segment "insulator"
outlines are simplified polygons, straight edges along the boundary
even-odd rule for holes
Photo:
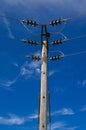
[[[51,21],[50,24],[51,25],[53,26],[57,23],[55,21]]]
[[[34,55],[31,56],[32,60],[38,60],[38,61],[42,59],[38,56],[32,56]]]
[[[37,45],[39,44],[35,41],[22,39],[21,41],[27,43],[31,45]]]
[[[37,45],[37,42],[36,41],[32,41],[33,46],[34,45]]]
[[[61,23],[65,21],[61,19],[60,19],[56,20],[52,21],[51,20],[50,25],[54,26],[55,25],[61,24]]]
[[[39,24],[35,21],[29,20],[27,20],[27,24],[31,25],[32,26],[37,26]]]
[[[25,39],[21,39],[21,41],[26,43],[28,41]]]
[[[62,42],[61,38],[60,40],[56,40],[52,42],[53,45],[57,44],[61,44]]]
[[[49,59],[54,60],[60,59],[60,56],[53,56]]]
[[[57,40],[57,44],[61,44],[62,42],[61,38],[60,40]]]
[[[22,23],[27,23],[27,20],[21,20]]]
[[[63,22],[61,21],[63,20],[60,19],[56,20],[57,25],[58,24],[61,24]]]

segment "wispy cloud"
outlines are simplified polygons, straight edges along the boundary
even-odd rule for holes
[[[8,90],[12,89],[10,87],[14,84],[15,84],[18,78],[17,76],[15,79],[11,80],[0,80],[0,86]]]
[[[86,105],[84,106],[79,110],[83,112],[86,111]]]
[[[25,120],[24,118],[19,117],[15,115],[10,114],[8,117],[0,117],[0,124],[7,125],[19,125],[24,124]]]
[[[65,122],[56,122],[52,124],[51,129],[54,130],[58,129],[59,130],[75,130],[79,127],[73,126],[75,127],[69,127],[69,125],[64,123]]]
[[[8,116],[4,117],[0,116],[0,124],[7,125],[20,125],[24,124],[29,121],[34,120],[38,118],[38,116],[35,112],[35,114],[29,115],[30,116],[21,117],[14,114],[9,114]]]
[[[63,108],[61,109],[56,111],[51,114],[53,115],[57,115],[55,114],[64,115],[74,115],[76,113],[70,108]]]
[[[21,0],[13,0],[15,1],[11,0],[3,0],[4,2],[10,6],[13,6],[11,7],[21,5],[25,7],[26,8],[28,8],[27,4],[28,5],[30,5],[30,7],[33,3],[33,6],[38,7],[40,6],[38,5],[43,5],[50,10],[53,10],[51,9],[55,10],[55,8],[57,8],[58,6],[58,9],[63,10],[61,9],[65,9],[65,11],[66,13],[69,9],[72,13],[72,11],[80,12],[78,13],[83,12],[85,12],[86,11],[85,4],[86,6],[86,1],[84,0],[82,0],[82,2],[80,4],[78,0],[76,1],[72,0],[68,1],[70,0],[59,0],[61,1],[55,0],[45,0],[41,1],[39,0],[33,1],[35,0],[28,0],[30,1],[26,0],[25,1]],[[56,7],[54,8],[52,7]],[[45,4],[46,3],[48,4]],[[47,5],[49,6],[46,6]],[[49,8],[50,7],[52,8]]]
[[[15,62],[11,63],[16,67],[20,66]]]
[[[56,88],[56,92],[58,93],[62,93],[66,90],[63,88]]]
[[[83,81],[78,81],[78,85],[85,87],[86,87],[86,80],[81,80]]]
[[[56,73],[56,71],[52,70],[50,72],[49,70],[48,76],[50,77]]]
[[[11,38],[14,38],[14,36],[11,30],[10,24],[6,18],[4,18],[3,21],[5,25],[8,32],[8,36]]]
[[[35,113],[35,114],[30,115],[27,117],[29,120],[33,120],[38,118],[38,114]]]
[[[27,77],[25,78],[30,78],[35,76],[36,74],[37,76],[41,73],[40,72],[41,61],[34,61],[30,62],[26,61],[21,67],[20,71],[20,75],[23,76]],[[38,51],[34,53],[34,55],[38,56],[42,56],[41,55],[40,51]]]
[[[21,76],[25,76],[27,80],[27,78],[35,77],[33,76],[38,75],[40,74],[40,66],[41,62],[39,61],[33,61],[29,63],[27,60],[22,66],[20,70],[20,74]]]
[[[65,127],[67,125],[65,123],[61,122],[56,122],[52,124],[52,128],[50,129],[54,130],[57,129],[61,129]]]

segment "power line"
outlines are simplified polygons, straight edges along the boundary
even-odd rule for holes
[[[21,22],[21,23],[23,26],[28,32],[34,36],[38,37],[39,35],[36,34],[31,31],[25,24]]]
[[[55,40],[51,42],[52,45],[63,44],[61,43],[69,41],[82,38],[86,37],[86,33],[85,35],[78,36],[71,38],[67,38]]]
[[[71,18],[59,19],[58,20],[59,23],[64,22],[70,21],[74,19],[77,19],[81,17],[86,17],[86,14],[80,14],[82,15],[75,16]],[[12,20],[16,20],[20,22],[22,20],[18,18],[17,18],[4,15],[2,15],[0,14],[1,19],[2,18],[6,18]],[[40,26],[43,24],[38,24]],[[49,24],[46,24],[47,27]],[[55,20],[54,19],[54,21],[55,21]],[[56,21],[57,21],[57,20],[56,19]]]
[[[0,15],[1,18],[6,18],[12,20],[20,21],[20,19],[16,18],[3,15]]]
[[[66,57],[73,56],[77,55],[84,54],[86,53],[86,51],[80,51],[82,52],[77,52],[65,55],[63,56]]]
[[[74,19],[79,19],[81,17],[86,17],[86,14],[80,14],[82,15],[75,16],[71,18],[67,18],[68,21],[72,21]]]
[[[77,55],[84,54],[86,53],[86,51],[80,51],[82,52],[77,52],[69,54],[64,54],[64,53],[61,55],[56,55],[49,58],[49,60],[53,60],[52,61],[61,59],[62,58],[73,56]],[[57,51],[58,51],[58,50],[57,49]]]

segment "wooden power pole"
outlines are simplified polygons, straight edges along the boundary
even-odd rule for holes
[[[47,89],[47,63],[48,55],[47,50],[48,52],[47,45],[47,41],[43,41],[42,46],[42,59],[41,74],[41,87],[40,102],[40,130],[47,130],[47,94],[48,96]]]
[[[47,108],[48,104],[47,106],[48,99],[48,95],[47,80],[47,70],[48,56],[48,39],[50,35],[48,34],[50,33],[47,33],[46,25],[42,25],[41,39],[42,47],[42,58],[41,73],[41,82],[40,97],[40,108],[39,123],[39,130],[47,130],[47,114],[48,106]]]

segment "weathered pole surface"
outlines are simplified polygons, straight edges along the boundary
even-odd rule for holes
[[[41,73],[41,86],[40,101],[40,120],[39,129],[42,130],[47,130],[47,94],[48,96],[47,91],[47,66],[48,52],[48,47],[47,43],[48,45],[47,41],[43,41],[42,46],[42,58]]]

